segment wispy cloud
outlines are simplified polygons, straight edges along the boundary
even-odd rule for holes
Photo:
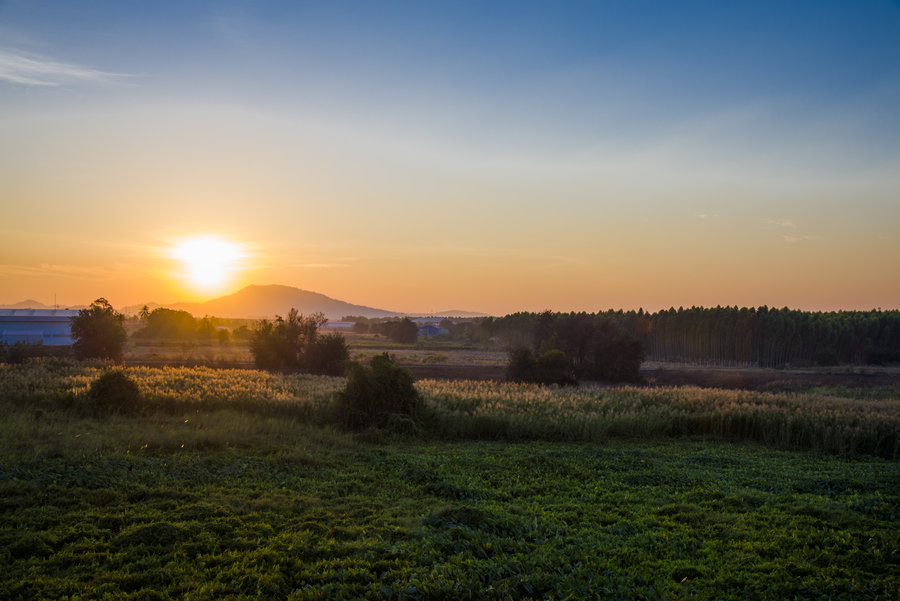
[[[78,83],[106,83],[127,75],[107,72],[75,64],[57,61],[44,57],[27,53],[13,49],[0,48],[0,80],[21,85],[40,86],[57,86]]]
[[[806,235],[797,236],[787,235],[782,235],[782,239],[787,243],[795,243],[807,241],[812,240],[818,240],[822,238],[818,236]]]
[[[108,280],[129,272],[134,267],[124,264],[114,264],[108,267],[101,267],[65,264],[54,264],[45,263],[36,265],[24,265],[0,264],[0,275],[9,276],[9,275],[46,277],[51,276],[95,280]]]
[[[796,225],[790,221],[769,219],[768,222],[769,225],[776,228],[787,229],[796,229]]]
[[[821,236],[802,234],[799,230],[798,226],[791,221],[779,219],[769,219],[764,222],[772,229],[781,232],[779,235],[785,243],[791,244],[815,240],[822,240]],[[784,233],[787,231],[791,233]]]
[[[289,269],[308,270],[333,269],[353,267],[352,261],[356,261],[356,258],[350,260],[350,262],[321,262],[293,263],[284,264],[270,261],[253,263],[252,269],[257,271]]]
[[[350,265],[345,263],[304,263],[297,266],[306,269],[328,269],[350,267]]]

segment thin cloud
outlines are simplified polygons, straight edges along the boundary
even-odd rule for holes
[[[78,83],[106,83],[126,75],[101,71],[96,69],[70,63],[60,62],[36,55],[30,55],[16,50],[0,49],[0,80],[20,85],[39,86],[57,86]]]
[[[797,226],[791,221],[775,220],[769,220],[768,223],[770,225],[777,228],[796,229]]]
[[[114,264],[111,268],[76,265],[43,263],[38,265],[22,265],[0,264],[0,275],[33,276],[45,277],[50,276],[95,280],[108,280],[130,271],[130,266],[123,264]]]
[[[292,263],[284,264],[273,262],[254,263],[246,268],[256,271],[283,269],[300,269],[307,270],[330,269],[347,268],[353,266],[351,262],[355,262],[357,258],[352,258],[347,262],[323,262],[317,263],[313,262],[303,263]]]
[[[305,263],[298,266],[305,269],[324,269],[341,268],[350,267],[350,265],[342,263]]]
[[[782,235],[782,239],[787,243],[795,243],[813,240],[817,240],[821,239],[819,236],[805,235],[800,236]]]
[[[765,222],[771,229],[783,231],[788,230],[794,233],[780,233],[780,236],[785,243],[792,244],[814,240],[822,240],[821,236],[803,234],[798,231],[798,226],[792,222],[787,220],[769,219]]]

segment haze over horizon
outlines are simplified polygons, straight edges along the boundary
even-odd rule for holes
[[[0,1],[0,190],[5,218],[0,225],[0,304],[32,299],[76,306],[104,296],[115,306],[212,300],[252,284],[279,283],[386,310],[567,311],[733,305],[823,310],[900,309],[900,5],[896,2],[759,2],[423,3],[187,2],[138,4],[104,1],[90,3]]]

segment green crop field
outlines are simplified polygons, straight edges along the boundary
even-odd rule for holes
[[[896,450],[900,401],[889,389],[864,393],[834,390],[785,395],[690,389],[551,389],[483,383],[419,382],[429,411],[422,423],[390,432],[345,433],[329,425],[329,406],[343,379],[230,370],[128,368],[145,397],[140,414],[97,417],[84,410],[87,387],[101,373],[101,366],[49,362],[0,367],[0,599],[900,599],[900,468]]]

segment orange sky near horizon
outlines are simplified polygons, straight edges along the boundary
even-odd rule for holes
[[[256,283],[293,286],[357,304],[406,313],[464,310],[501,315],[518,311],[587,311],[728,305],[835,310],[900,309],[900,6],[886,1],[776,6],[742,2],[681,7],[659,2],[651,12],[629,3],[598,2],[583,6],[457,3],[447,7],[397,5],[385,11],[361,2],[351,11],[300,3],[224,7],[194,0],[144,11],[103,0],[86,8],[63,3],[0,3],[0,305],[32,299],[45,304],[82,305],[104,296],[116,307],[208,300]],[[222,273],[204,283],[175,249],[179,242],[210,236],[234,244],[231,263],[194,268]]]

